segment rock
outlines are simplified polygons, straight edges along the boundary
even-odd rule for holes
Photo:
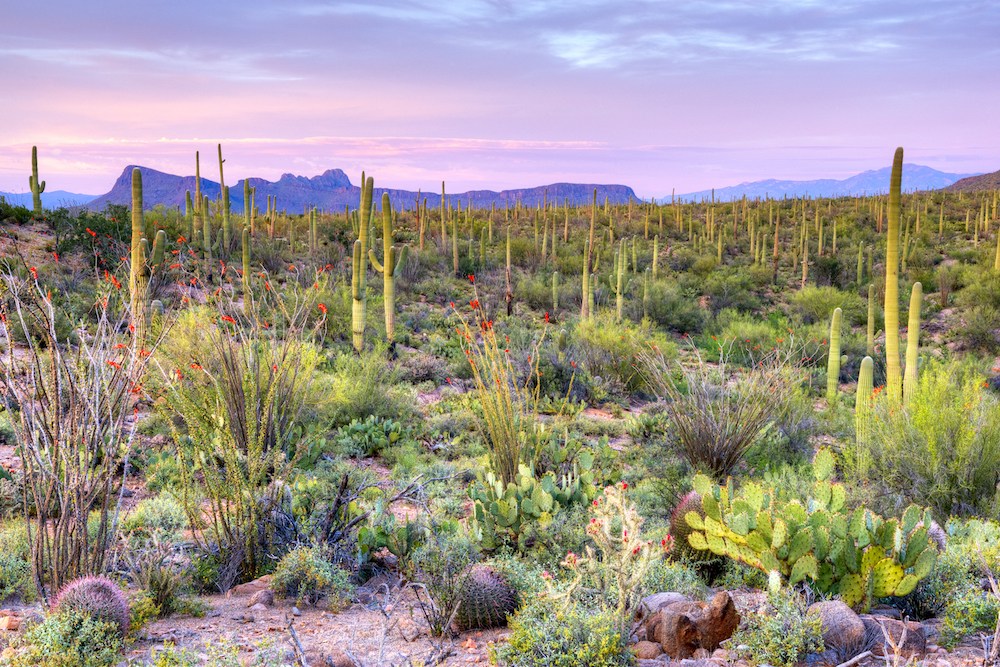
[[[646,625],[646,635],[648,640],[659,643],[664,653],[675,659],[691,657],[696,649],[700,648],[700,635],[697,625],[687,614],[669,609],[662,609],[648,618]]]
[[[821,619],[823,640],[826,648],[841,651],[864,646],[866,630],[865,624],[857,614],[844,602],[835,600],[813,603],[807,610],[807,614],[817,616]]]
[[[664,662],[659,660],[651,659],[639,659],[635,662],[636,667],[664,667]]]
[[[638,619],[642,620],[662,609],[672,604],[682,602],[690,602],[690,598],[682,594],[674,592],[661,592],[645,597],[641,602],[639,606]]]
[[[292,616],[297,617],[301,616],[301,612],[297,606],[293,606],[291,610],[291,612]]]
[[[710,652],[718,648],[721,643],[732,636],[739,624],[740,616],[729,593],[722,591],[715,595],[709,603],[695,602],[680,602],[669,605],[667,609],[688,615],[695,623],[699,632],[699,646],[706,649]]]
[[[663,653],[661,645],[655,642],[649,641],[640,641],[631,647],[631,649],[638,659],[654,659]]]
[[[696,660],[706,660],[711,657],[711,653],[707,649],[703,648],[699,648],[695,650],[692,658]]]
[[[718,648],[713,652],[711,657],[713,660],[717,660],[725,662],[732,662],[735,658],[734,654],[727,650],[722,648]]]
[[[267,612],[267,606],[262,603],[256,603],[250,607],[250,610],[254,612]]]
[[[5,631],[16,632],[20,626],[20,620],[17,616],[9,615],[0,618],[0,631]]]
[[[228,591],[226,595],[227,598],[238,597],[251,596],[260,591],[266,590],[270,590],[271,579],[271,575],[266,575],[255,580],[235,586]]]
[[[252,594],[247,604],[248,607],[254,607],[257,605],[261,605],[265,607],[272,606],[274,605],[274,594],[269,588],[264,590],[259,590]]]
[[[860,617],[869,636],[873,638],[875,644],[872,650],[876,656],[892,655],[898,651],[899,655],[904,658],[921,657],[927,652],[927,638],[922,626],[919,622],[898,620],[874,616],[865,614]],[[895,650],[891,644],[896,644]]]
[[[900,610],[887,606],[876,606],[871,609],[870,615],[878,617],[889,618],[899,620],[903,619]]]

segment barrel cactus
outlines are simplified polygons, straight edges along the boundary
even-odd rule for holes
[[[503,626],[507,621],[507,617],[515,612],[519,606],[519,596],[504,576],[494,568],[486,564],[476,564],[471,567],[461,589],[460,599],[455,618],[456,626],[463,631],[474,629],[484,629]]]
[[[694,530],[684,517],[691,511],[703,517],[702,500],[698,492],[693,490],[682,497],[670,517],[670,533],[674,539],[674,547],[679,554],[694,560],[705,560],[712,555],[706,551],[694,549],[690,544],[688,538]]]
[[[55,612],[70,611],[84,613],[119,627],[123,637],[127,633],[129,626],[129,605],[124,593],[112,580],[102,576],[90,576],[73,580],[63,587],[54,604]]]

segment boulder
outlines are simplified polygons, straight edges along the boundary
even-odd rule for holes
[[[8,615],[6,616],[0,617],[0,631],[5,631],[16,632],[20,627],[20,621],[19,617],[12,615]]]
[[[669,605],[667,609],[688,615],[698,628],[699,634],[699,646],[710,652],[718,648],[721,643],[732,636],[739,624],[740,616],[729,593],[722,590],[714,596],[710,602],[680,602]]]
[[[235,586],[226,593],[226,598],[251,596],[262,590],[270,590],[272,575],[266,575],[249,582]]]
[[[869,615],[860,615],[868,636],[874,640],[873,653],[878,656],[891,656],[898,652],[901,657],[908,658],[914,657],[919,658],[927,652],[927,639],[923,627],[919,622],[911,621],[904,621],[888,618]]]
[[[656,658],[663,653],[661,645],[655,642],[649,641],[641,641],[632,646],[632,651],[638,659],[642,660],[643,659],[651,660]]]
[[[262,589],[253,593],[247,603],[247,607],[253,607],[259,604],[265,607],[272,606],[274,605],[274,595],[272,591],[268,589]]]
[[[865,642],[866,630],[864,622],[847,604],[839,600],[833,600],[814,603],[807,609],[807,614],[817,616],[821,619],[823,640],[826,648],[838,651],[846,651],[850,649],[863,647]]]
[[[697,626],[689,615],[669,609],[662,609],[649,617],[646,623],[646,634],[647,640],[658,643],[661,647],[663,652],[668,654],[671,658],[677,659],[691,657],[700,646],[700,634]]]
[[[675,592],[661,592],[645,597],[640,603],[638,613],[639,620],[642,620],[662,609],[672,604],[682,602],[689,602],[690,598],[682,594]]]

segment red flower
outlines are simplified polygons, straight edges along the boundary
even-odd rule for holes
[[[470,307],[473,309],[477,309],[480,307],[480,303],[478,299],[473,299],[475,300],[470,301]]]
[[[327,313],[327,308],[325,304],[321,303],[319,305],[318,303],[318,308],[322,314],[326,315]]]
[[[59,261],[59,256],[57,252],[53,252],[52,254],[56,263],[60,262]]]
[[[627,490],[628,488],[628,483],[624,481],[621,484],[622,490]]]
[[[186,242],[186,238],[182,235],[183,236],[179,236],[177,240],[178,243],[184,243]]]
[[[121,368],[120,363],[110,360],[106,363],[110,366],[116,369],[120,369]]]
[[[234,318],[230,316],[226,315],[224,315],[220,318],[224,321],[229,323],[234,324],[236,323]]]
[[[37,268],[33,266],[29,269],[34,279],[36,280],[38,279],[38,275]]]
[[[469,281],[474,284],[475,282],[475,278],[474,274],[469,274],[468,277]]]
[[[179,263],[174,263],[169,266],[170,269],[176,269],[181,267],[181,264]]]
[[[548,311],[546,311],[544,315],[544,321],[548,324],[550,320],[550,316]]]
[[[96,237],[96,235],[98,234],[88,227],[87,229],[86,227],[86,232],[92,236],[92,237]]]

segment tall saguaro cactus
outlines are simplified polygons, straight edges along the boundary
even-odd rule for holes
[[[884,308],[886,363],[886,393],[891,405],[899,405],[902,397],[902,380],[900,370],[899,335],[899,237],[901,212],[900,207],[903,158],[903,150],[900,146],[895,152],[891,175],[888,207],[885,279],[885,304]]]
[[[384,313],[385,317],[386,337],[391,346],[394,342],[395,300],[395,282],[401,273],[402,266],[405,264],[409,247],[404,244],[399,250],[392,244],[392,209],[388,192],[382,194],[383,246],[383,263],[379,262],[373,248],[369,250],[369,258],[374,268],[383,275]]]
[[[904,400],[907,406],[911,403],[917,388],[918,378],[918,363],[919,333],[921,317],[922,284],[916,281],[912,287],[909,310],[907,334],[906,361],[903,385]]]
[[[32,171],[29,177],[29,184],[32,195],[34,215],[37,217],[41,217],[43,213],[43,209],[41,199],[41,194],[45,191],[46,181],[40,181],[38,175],[37,152],[37,147],[33,145],[32,150],[31,167]]]
[[[855,399],[855,413],[856,441],[861,447],[856,448],[857,456],[866,457],[867,448],[863,446],[870,441],[873,387],[873,369],[874,365],[872,357],[866,355],[861,363]],[[854,462],[859,472],[863,473],[867,468],[865,459]]]
[[[833,312],[830,329],[826,397],[831,406],[837,396],[841,363],[841,335],[842,309],[838,307]]]
[[[136,354],[143,355],[150,314],[149,297],[149,283],[152,272],[162,264],[166,241],[166,232],[160,229],[156,234],[151,253],[148,241],[144,236],[143,189],[140,168],[134,168],[132,174],[132,201],[130,270],[129,279],[131,319],[133,328],[133,342]]]
[[[368,249],[368,231],[371,211],[374,185],[372,176],[366,178],[363,171],[361,182],[361,188],[358,231],[359,238],[354,242],[352,261],[352,326],[353,344],[358,353],[363,349],[366,320],[366,297]]]

